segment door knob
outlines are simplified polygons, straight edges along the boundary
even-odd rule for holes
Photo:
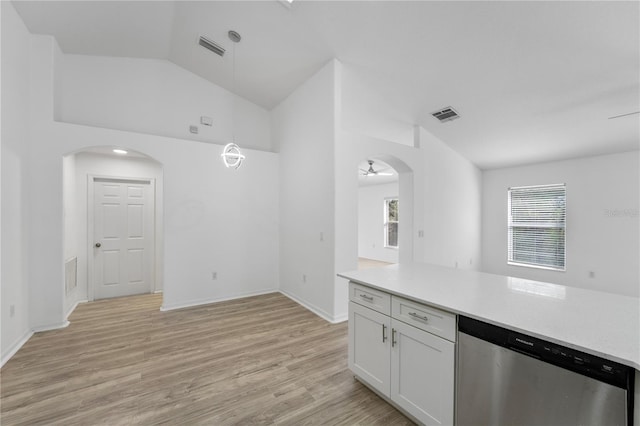
[[[101,243],[97,242],[99,243],[95,243],[95,247],[98,248],[102,247],[101,246]]]

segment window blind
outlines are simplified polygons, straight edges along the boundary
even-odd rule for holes
[[[398,248],[398,235],[399,213],[399,200],[396,198],[385,199],[385,219],[384,226],[385,230],[384,241],[385,247]]]
[[[513,264],[563,270],[565,269],[565,236],[566,214],[566,188],[564,184],[539,186],[509,188],[508,219],[508,263]]]

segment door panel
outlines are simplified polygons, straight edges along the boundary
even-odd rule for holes
[[[147,182],[103,179],[94,179],[94,241],[92,242],[94,259],[94,299],[124,296],[149,292],[153,290],[154,239],[154,187],[151,181]],[[95,247],[96,243],[100,243],[100,247]]]
[[[391,397],[395,402],[426,425],[448,425],[453,424],[454,405],[454,378],[455,344],[444,339],[396,320],[392,320],[392,325],[396,335],[396,342],[391,351],[391,368],[392,372]]]
[[[384,395],[389,396],[390,384],[390,318],[373,310],[350,301],[349,306],[349,367],[353,373],[361,378]]]
[[[128,251],[128,282],[133,283],[142,282],[144,279],[144,272],[143,268],[144,262],[143,250],[137,249],[132,249]]]
[[[127,224],[128,228],[128,238],[144,238],[144,222],[143,218],[144,210],[144,205],[138,204],[131,204],[127,206],[128,210],[128,220]]]
[[[103,285],[115,285],[119,284],[119,276],[118,272],[120,268],[119,264],[120,258],[120,254],[119,250],[103,250]]]
[[[115,239],[119,238],[119,231],[118,227],[119,223],[120,205],[118,204],[111,204],[103,202],[101,206],[102,214],[102,239]]]

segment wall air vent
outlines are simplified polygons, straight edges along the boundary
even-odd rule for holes
[[[451,107],[447,107],[433,113],[432,112],[432,116],[439,120],[442,123],[454,120],[460,117],[458,113]]]
[[[199,41],[199,45],[215,53],[220,56],[224,56],[225,50],[225,49],[216,43],[209,39],[203,36],[200,36]]]

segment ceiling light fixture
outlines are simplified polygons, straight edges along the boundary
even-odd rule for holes
[[[224,163],[227,168],[239,168],[241,164],[245,157],[241,152],[239,147],[234,143],[230,143],[225,146],[221,155]]]
[[[129,152],[128,151],[121,149],[113,149],[113,152],[117,154],[124,155],[125,155]]]
[[[238,169],[241,165],[245,157],[241,152],[240,148],[235,142],[235,117],[234,110],[236,94],[236,56],[235,45],[240,42],[241,38],[240,34],[235,31],[231,30],[228,33],[229,39],[234,43],[233,48],[233,80],[232,117],[231,123],[232,129],[232,142],[226,145],[223,150],[221,156],[226,167]]]

